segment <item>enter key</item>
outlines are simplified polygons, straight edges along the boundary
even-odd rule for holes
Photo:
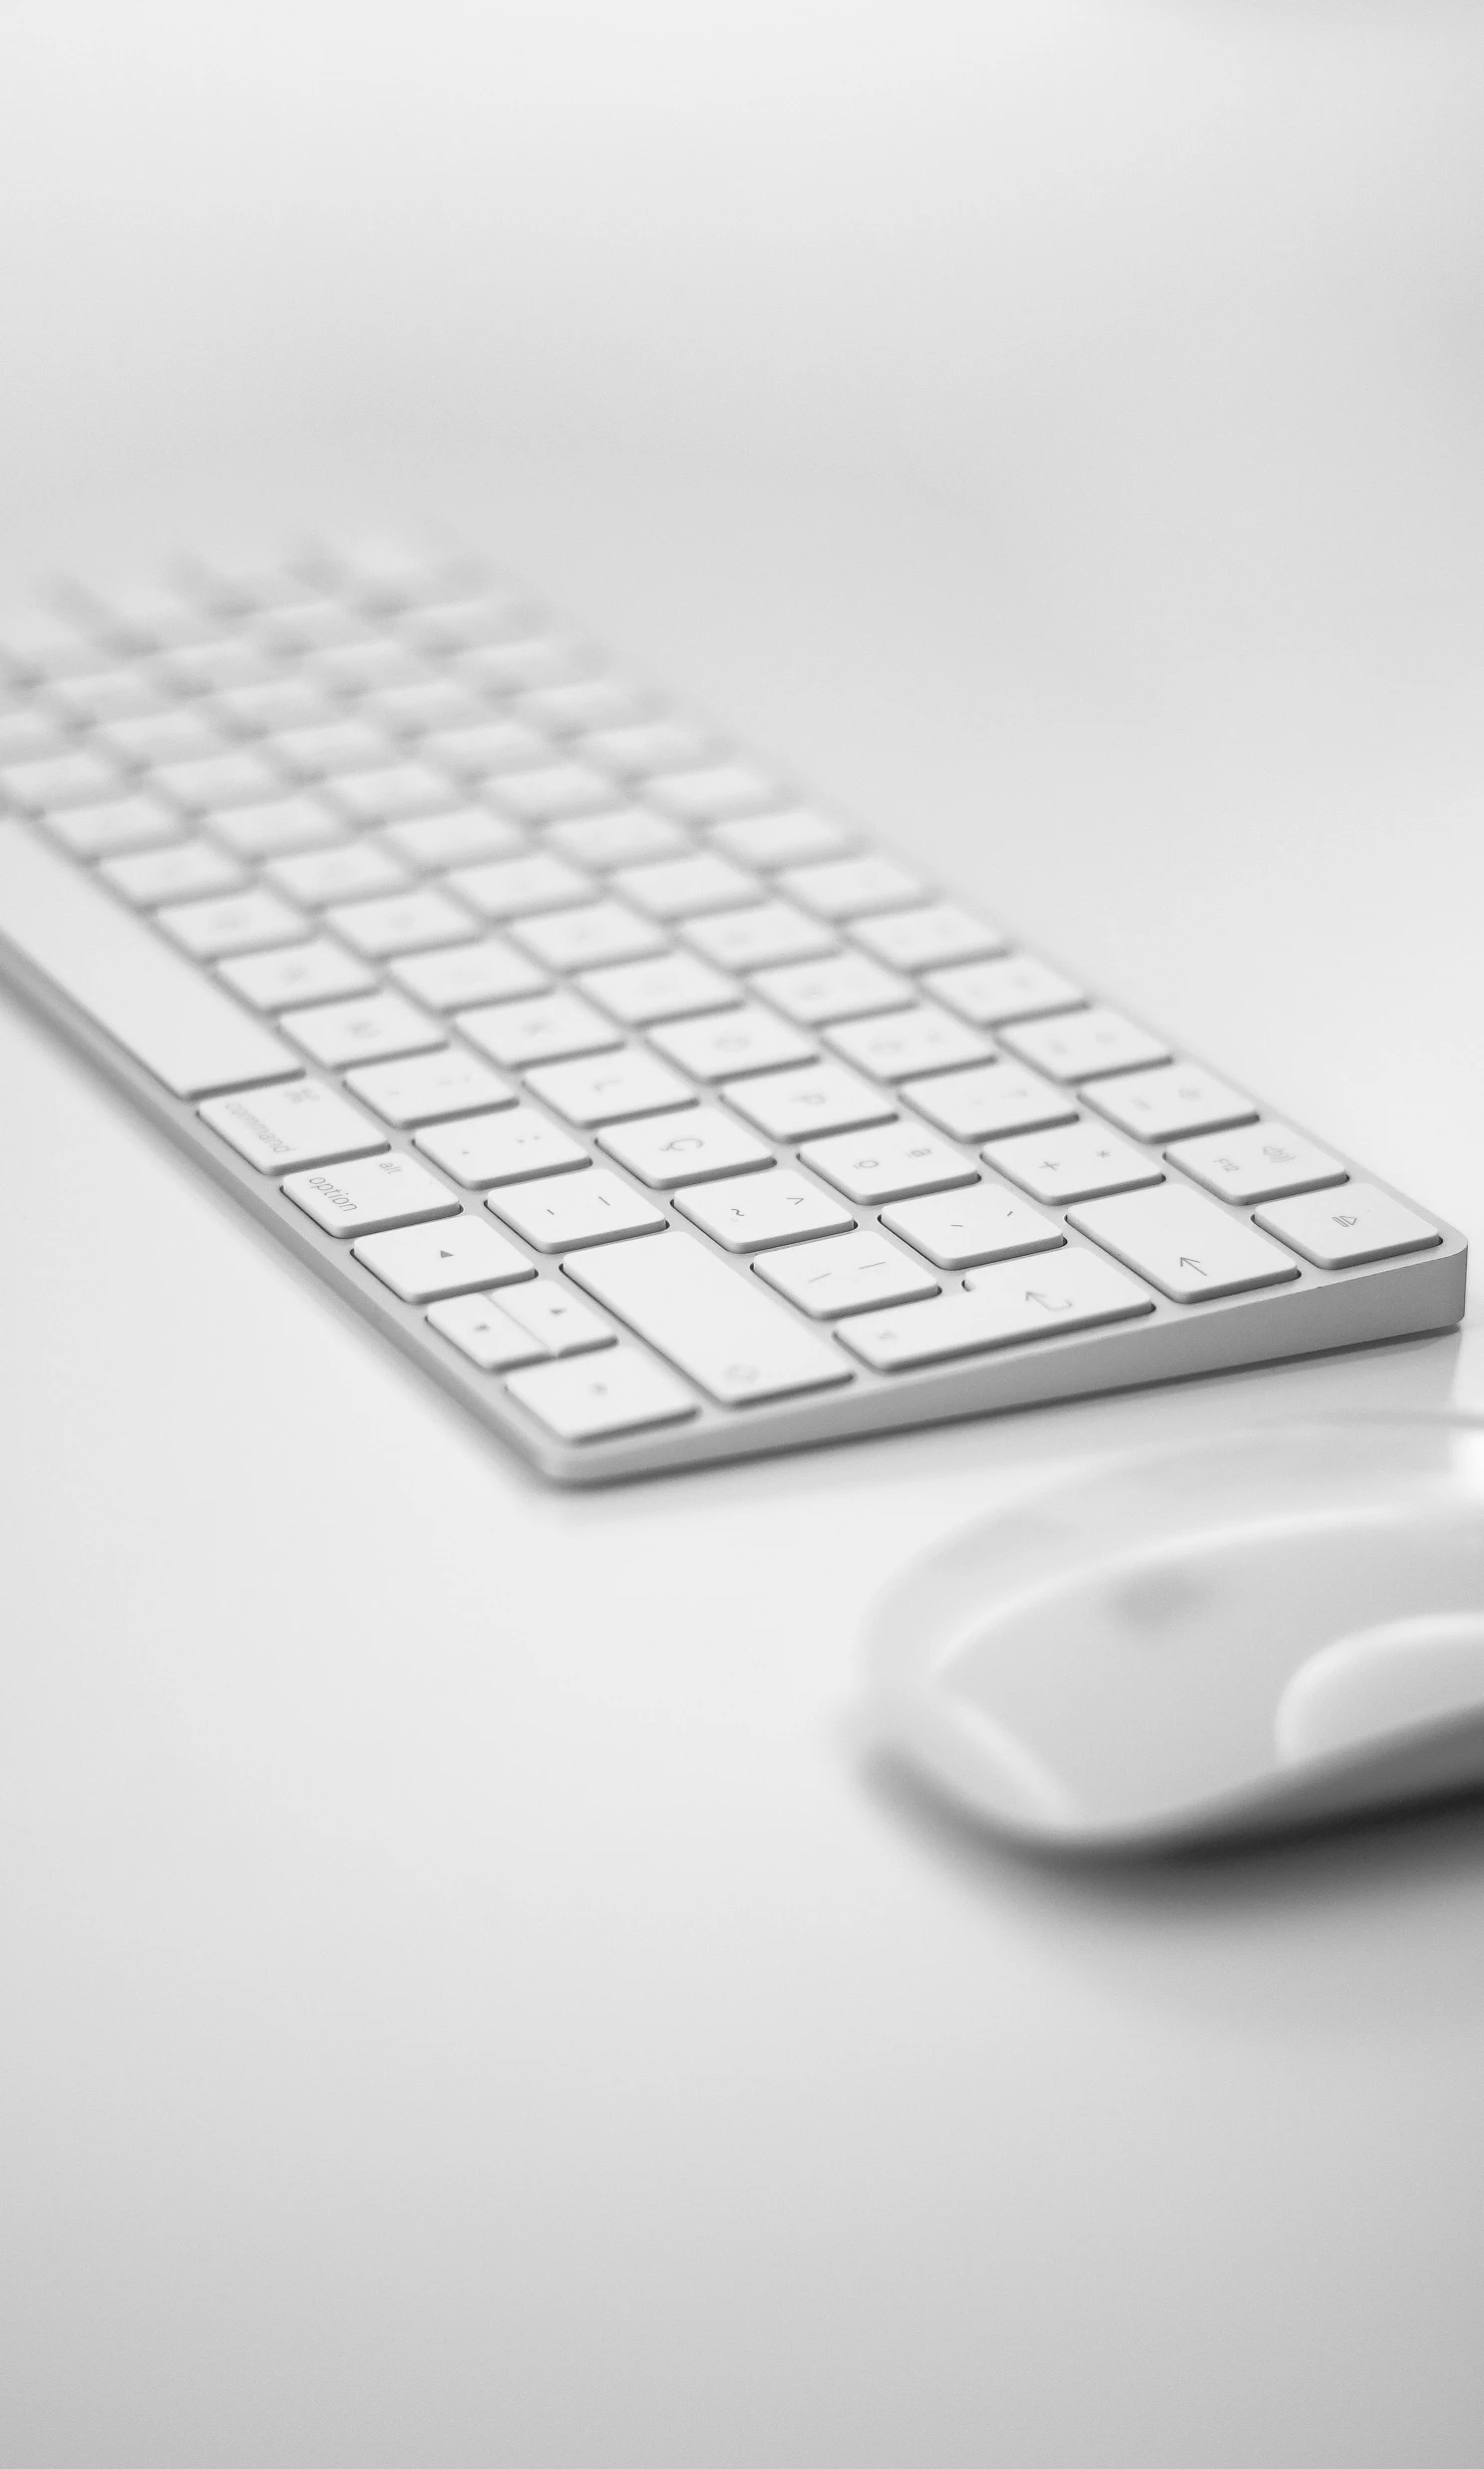
[[[1295,1280],[1300,1272],[1292,1255],[1243,1220],[1195,1192],[1169,1184],[1083,1204],[1068,1211],[1069,1223],[1149,1281],[1173,1301],[1184,1304],[1241,1293]]]

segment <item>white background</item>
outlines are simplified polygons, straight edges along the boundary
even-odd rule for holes
[[[990,1495],[1096,1450],[1323,1407],[1484,1401],[1484,1369],[1457,1339],[572,1501],[545,1491],[324,1304],[35,1029],[7,1012],[0,1927],[4,2048],[0,2452],[26,2469],[894,2469],[1464,2466],[1479,2459],[1484,1821],[1468,1810],[1258,1857],[1125,1877],[1040,1872],[937,1821],[874,1769],[850,1723],[856,1636],[874,1585]],[[1217,5],[178,8],[0,6],[0,560],[7,582],[169,550],[442,516],[551,586],[621,644],[1033,937],[1469,1231],[1484,1231],[1479,1104],[1484,29],[1469,8]]]

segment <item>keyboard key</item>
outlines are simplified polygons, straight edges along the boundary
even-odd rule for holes
[[[553,1358],[561,1359],[614,1346],[615,1334],[586,1304],[552,1280],[540,1279],[505,1299],[504,1307],[512,1319]]]
[[[186,810],[198,816],[237,806],[254,805],[273,800],[283,789],[283,774],[252,752],[240,750],[202,760],[159,766],[153,776],[158,787]]]
[[[779,891],[812,912],[833,922],[852,920],[880,911],[917,906],[924,901],[926,888],[920,879],[890,860],[872,855],[791,869],[778,878]]]
[[[274,796],[262,802],[251,802],[211,815],[210,824],[214,837],[240,857],[249,860],[279,859],[302,851],[332,849],[345,839],[344,824],[312,795]]]
[[[448,878],[450,889],[483,916],[496,922],[592,901],[595,889],[589,878],[557,858],[540,854],[455,870]]]
[[[99,869],[100,876],[135,907],[152,908],[165,903],[228,892],[242,887],[245,880],[241,867],[225,852],[205,841],[185,841],[168,847],[105,860]]]
[[[1098,1076],[1168,1059],[1168,1047],[1155,1035],[1104,1007],[1093,1007],[1079,1012],[1005,1028],[1001,1033],[1004,1044],[1025,1061],[1059,1081],[1074,1083]]]
[[[364,696],[364,708],[370,717],[395,735],[416,737],[477,725],[488,716],[487,707],[463,686],[445,677],[432,676],[375,689]]]
[[[682,826],[643,807],[629,806],[592,816],[556,822],[543,834],[544,842],[571,863],[600,873],[686,852],[692,844]]]
[[[106,723],[97,730],[97,748],[127,768],[147,769],[176,762],[207,760],[231,751],[230,741],[197,709],[169,709]]]
[[[1131,1072],[1088,1088],[1086,1102],[1122,1129],[1149,1141],[1168,1141],[1188,1133],[1207,1132],[1255,1121],[1258,1112],[1252,1101],[1198,1065],[1177,1063]]]
[[[562,972],[653,956],[668,949],[666,934],[651,921],[614,901],[603,901],[553,912],[514,923],[512,936],[550,969]]]
[[[128,784],[122,769],[93,752],[75,750],[34,761],[0,767],[0,796],[31,813],[44,813],[75,805],[97,805],[117,800]]]
[[[588,731],[579,738],[572,751],[583,761],[628,780],[639,780],[669,772],[701,769],[716,750],[701,733],[673,720],[653,717]]]
[[[588,1059],[538,1067],[527,1074],[527,1084],[535,1097],[585,1129],[695,1103],[693,1093],[679,1076],[654,1057],[632,1048]]]
[[[1079,1122],[1046,1134],[1027,1134],[1000,1139],[984,1150],[986,1161],[1037,1200],[1052,1205],[1063,1205],[1164,1181],[1163,1171],[1158,1162],[1097,1124]]]
[[[347,1073],[347,1086],[385,1120],[403,1129],[514,1104],[516,1091],[485,1063],[455,1049],[448,1049],[356,1069]]]
[[[427,682],[427,671],[421,662],[394,639],[374,638],[327,647],[312,655],[311,672],[330,694],[343,698],[369,696]]]
[[[336,601],[326,598],[264,611],[260,621],[263,638],[270,646],[286,653],[312,653],[363,640],[373,630],[368,620]]]
[[[399,630],[420,651],[436,657],[489,644],[503,645],[507,640],[520,637],[528,613],[521,612],[512,595],[481,594],[413,608],[402,616]]]
[[[912,983],[859,954],[843,954],[838,958],[764,971],[753,980],[754,990],[802,1027],[815,1027],[907,1007],[917,1002],[917,990]]]
[[[792,1142],[896,1119],[897,1110],[890,1098],[843,1066],[828,1062],[724,1084],[719,1092],[734,1109],[775,1141]]]
[[[321,589],[296,568],[274,561],[269,563],[208,560],[193,554],[186,565],[188,587],[202,608],[210,611],[221,628],[246,624],[273,611],[319,601]]]
[[[306,908],[320,908],[338,902],[393,893],[408,888],[410,879],[403,867],[386,851],[371,841],[362,840],[274,859],[263,868],[266,880]]]
[[[785,1309],[703,1247],[677,1231],[664,1244],[623,1244],[594,1258],[568,1263],[566,1274],[720,1404],[738,1405],[840,1385],[851,1377],[850,1368],[832,1346],[801,1327]]]
[[[485,1204],[536,1249],[552,1255],[667,1230],[667,1217],[617,1176],[602,1168],[590,1168],[588,1172],[508,1187],[492,1194]]]
[[[938,1128],[957,1140],[971,1144],[1017,1131],[1044,1128],[1076,1121],[1077,1109],[1064,1092],[1015,1063],[995,1063],[906,1082],[899,1093]]]
[[[550,634],[534,634],[469,651],[458,660],[459,671],[476,690],[499,696],[590,676],[596,662],[580,643]]]
[[[509,1393],[559,1440],[577,1443],[691,1419],[697,1412],[696,1402],[667,1372],[634,1349],[619,1346],[596,1360],[550,1364],[516,1374],[509,1383]]]
[[[51,813],[46,822],[53,837],[75,856],[87,860],[152,849],[181,840],[182,826],[179,816],[149,795],[141,794]]]
[[[779,809],[786,801],[774,783],[741,764],[725,764],[671,774],[646,785],[646,800],[679,820],[704,825]]]
[[[692,919],[680,926],[681,939],[704,958],[725,969],[742,972],[827,956],[837,949],[831,930],[783,901],[771,901]]]
[[[171,652],[161,666],[179,692],[189,694],[214,695],[237,688],[268,683],[279,673],[273,655],[263,647],[248,641],[223,638],[212,643],[179,647]]]
[[[923,1005],[837,1026],[826,1030],[827,1042],[848,1060],[875,1078],[891,1082],[924,1073],[990,1059],[993,1051],[977,1031],[934,1007]]]
[[[395,764],[399,750],[391,739],[362,719],[339,716],[314,726],[287,730],[265,741],[265,749],[288,770],[311,779],[343,773],[373,772]]]
[[[740,864],[766,872],[843,855],[854,846],[856,836],[840,822],[805,809],[797,808],[720,823],[708,833],[708,845]]]
[[[1060,1226],[998,1186],[981,1183],[971,1190],[939,1194],[899,1204],[883,1211],[882,1223],[942,1269],[960,1270],[1021,1255],[1060,1247],[1065,1239]]]
[[[493,937],[395,961],[389,973],[405,993],[435,1009],[445,1011],[541,994],[547,986],[546,974],[501,937]]]
[[[1000,931],[952,905],[942,903],[862,918],[851,927],[852,939],[892,968],[913,972],[993,956],[1005,950],[1006,939]]]
[[[932,972],[924,980],[928,992],[979,1028],[996,1028],[1012,1022],[1071,1010],[1086,1003],[1083,992],[1059,972],[1025,954]]]
[[[479,864],[523,852],[527,838],[518,826],[484,807],[460,805],[443,813],[387,825],[382,838],[399,859],[428,872]]]
[[[1443,1239],[1436,1228],[1384,1191],[1365,1183],[1350,1183],[1341,1191],[1327,1190],[1277,1202],[1258,1211],[1256,1222],[1316,1266],[1333,1271],[1436,1247]]]
[[[543,824],[600,812],[613,805],[614,787],[608,776],[577,763],[553,763],[529,770],[502,774],[491,788],[501,808],[523,822]]]
[[[672,954],[653,960],[584,973],[578,982],[583,992],[627,1026],[639,1027],[736,1005],[739,991],[735,983],[690,954]]]
[[[395,635],[372,631],[388,623],[388,609],[358,608],[352,621],[359,628],[355,638],[328,642],[306,652],[307,672],[330,694],[344,700],[377,693],[389,693],[397,686],[410,686],[427,677],[425,666]]]
[[[832,1320],[852,1313],[920,1299],[939,1292],[937,1280],[876,1232],[862,1230],[778,1249],[756,1260],[755,1272],[813,1318]]]
[[[396,1151],[367,1160],[290,1175],[281,1186],[286,1195],[330,1235],[343,1239],[460,1214],[459,1198],[417,1162]]]
[[[358,952],[371,959],[386,958],[471,940],[478,930],[468,911],[434,888],[428,888],[332,907],[326,914],[326,923]]]
[[[714,1081],[733,1074],[772,1069],[813,1060],[816,1050],[813,1042],[769,1011],[750,1005],[653,1029],[651,1038],[658,1049],[695,1078]]]
[[[897,1122],[864,1132],[815,1141],[800,1151],[800,1160],[857,1203],[871,1205],[910,1197],[926,1192],[972,1184],[979,1179],[975,1163],[913,1123]]]
[[[211,1099],[198,1108],[200,1118],[260,1172],[282,1172],[373,1154],[388,1148],[385,1135],[342,1097],[322,1083],[304,1078],[242,1094]]]
[[[651,1189],[674,1190],[730,1174],[768,1169],[775,1164],[772,1151],[719,1109],[706,1105],[693,1105],[681,1111],[628,1121],[602,1130],[597,1143]]]
[[[576,997],[557,992],[517,1003],[495,1004],[457,1015],[457,1025],[471,1041],[503,1067],[520,1070],[534,1064],[599,1051],[622,1043],[621,1033]]]
[[[328,724],[336,717],[335,705],[303,677],[285,673],[258,683],[229,687],[214,697],[210,714],[237,735],[260,736]]]
[[[353,1256],[405,1302],[416,1304],[534,1279],[535,1271],[523,1254],[484,1219],[465,1214],[426,1227],[413,1226],[361,1238],[353,1245]]]
[[[781,1166],[770,1173],[733,1178],[695,1188],[679,1197],[675,1208],[730,1252],[749,1253],[810,1237],[852,1230],[857,1222],[849,1211],[801,1174]]]
[[[86,875],[22,823],[0,821],[0,910],[6,940],[174,1094],[188,1099],[296,1075],[299,1066],[281,1041]]]
[[[57,758],[73,751],[64,722],[56,713],[41,710],[33,705],[22,705],[11,708],[0,707],[0,771],[18,764]]]
[[[253,889],[210,899],[163,906],[155,912],[158,925],[184,950],[201,961],[269,948],[307,938],[311,929],[301,913],[270,891]]]
[[[74,726],[91,726],[169,709],[169,698],[151,676],[133,666],[101,670],[91,675],[53,681],[49,699]]]
[[[103,594],[86,590],[72,596],[88,604],[87,619],[107,640],[127,651],[143,655],[175,644],[210,640],[217,631],[217,619],[179,589],[148,586]]]
[[[503,1111],[467,1117],[417,1131],[414,1144],[457,1181],[477,1190],[588,1167],[588,1151],[532,1108],[518,1104]]]
[[[275,1012],[297,1005],[368,993],[376,982],[363,963],[327,938],[319,939],[220,963],[219,975],[232,991],[259,1011]]]
[[[1135,1192],[1071,1209],[1068,1222],[1151,1282],[1174,1301],[1185,1304],[1289,1282],[1299,1274],[1292,1258],[1246,1223],[1183,1185],[1165,1184],[1153,1190]]]
[[[551,1360],[544,1342],[515,1322],[505,1308],[482,1295],[473,1295],[437,1304],[426,1316],[428,1325],[454,1345],[481,1371],[506,1371]]]
[[[1248,1206],[1297,1193],[1342,1183],[1348,1178],[1343,1163],[1283,1123],[1266,1121],[1232,1134],[1181,1141],[1166,1151],[1168,1161],[1221,1198]]]
[[[903,1371],[1021,1342],[1042,1339],[1145,1315],[1154,1309],[1152,1298],[1110,1263],[1089,1251],[1067,1246],[1053,1261],[1004,1264],[970,1273],[964,1292],[842,1324],[841,1341],[871,1367],[882,1372]]]
[[[85,637],[78,623],[45,610],[12,613],[6,620],[4,641],[0,643],[0,676],[8,672],[38,684],[66,677],[91,674],[113,657]]]
[[[330,1003],[281,1015],[279,1025],[305,1052],[324,1067],[333,1068],[427,1050],[445,1043],[444,1028],[395,994],[383,992],[344,1002]]]
[[[425,736],[419,749],[422,758],[469,782],[509,772],[530,772],[547,764],[551,750],[544,736],[515,719],[484,717],[471,724],[434,731]]]
[[[426,765],[404,761],[364,772],[337,775],[330,786],[336,806],[354,823],[365,826],[380,825],[452,809],[463,801],[447,778]]]
[[[656,919],[673,921],[756,904],[760,888],[756,879],[720,856],[708,852],[648,865],[622,869],[612,878],[612,890]]]
[[[645,717],[654,706],[648,694],[611,677],[589,677],[574,682],[537,688],[518,697],[516,708],[520,715],[545,732],[557,737],[580,736],[591,730],[622,726]]]

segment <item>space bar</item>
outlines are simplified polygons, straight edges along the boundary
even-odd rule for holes
[[[287,1047],[185,959],[176,955],[71,862],[59,857],[25,823],[0,821],[0,935],[178,1097],[191,1099],[295,1075],[301,1067]]]

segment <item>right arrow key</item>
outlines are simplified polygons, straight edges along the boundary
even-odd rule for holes
[[[1195,1192],[1169,1184],[1079,1205],[1068,1212],[1069,1223],[1137,1272],[1173,1301],[1187,1304],[1294,1281],[1300,1272],[1292,1255],[1239,1218]]]

